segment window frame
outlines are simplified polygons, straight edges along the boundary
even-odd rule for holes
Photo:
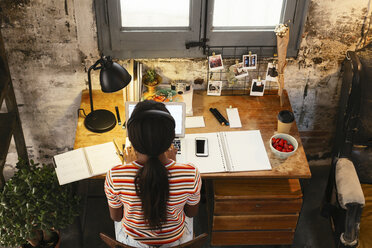
[[[199,40],[201,36],[201,16],[202,0],[190,0],[190,12],[189,27],[171,27],[149,28],[145,27],[135,28],[125,28],[121,26],[120,0],[108,0],[104,1],[96,0],[95,5],[97,13],[97,23],[99,47],[103,54],[118,58],[143,58],[166,57],[196,57],[202,55],[199,51],[192,49],[185,49],[185,42]],[[107,30],[102,33],[102,28]]]
[[[261,46],[266,47],[276,47],[276,37],[272,27],[251,27],[241,31],[236,28],[232,31],[228,28],[220,28],[214,31],[212,26],[213,20],[213,12],[214,0],[190,0],[190,28],[186,29],[178,27],[176,28],[132,28],[126,29],[121,26],[120,0],[95,0],[95,5],[97,24],[98,40],[98,44],[100,52],[107,56],[111,56],[118,59],[139,58],[200,58],[204,57],[202,46],[192,47],[186,50],[186,43],[191,42],[199,42],[204,39],[207,39],[206,46],[236,46],[257,47]],[[300,45],[305,21],[307,17],[307,11],[310,0],[283,0],[283,6],[281,16],[281,23],[286,23],[289,19],[290,33],[290,39],[287,52],[287,57],[296,57],[298,53]]]
[[[206,36],[209,40],[207,45],[216,47],[221,46],[236,46],[259,47],[268,47],[272,46],[275,47],[277,43],[276,35],[274,31],[275,27],[266,26],[264,27],[238,27],[228,28],[230,27],[216,28],[215,32],[212,25],[213,23],[213,16],[214,0],[210,0],[208,4],[208,11],[207,32]],[[305,13],[306,15],[309,0],[283,0],[282,12],[280,19],[280,23],[288,23],[290,30],[290,35],[287,53],[287,57],[296,57],[297,55],[301,39],[299,39],[302,34],[302,29],[304,21],[306,18]],[[274,50],[270,53],[273,54]]]

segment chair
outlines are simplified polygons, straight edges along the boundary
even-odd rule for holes
[[[322,215],[330,218],[334,230],[336,247],[358,247],[372,247],[371,235],[367,232],[372,222],[372,215],[367,213],[372,212],[372,96],[372,44],[370,46],[357,52],[348,52],[345,60],[343,63],[343,81],[341,89],[339,111],[336,133],[332,154],[332,163],[322,210]]]
[[[175,247],[180,248],[186,247],[191,248],[197,248],[202,247],[202,246],[207,240],[208,235],[205,233],[203,233],[192,240],[190,241]],[[124,244],[119,242],[113,238],[104,233],[100,233],[100,238],[106,243],[108,247],[113,248],[134,248],[134,247],[127,245]]]

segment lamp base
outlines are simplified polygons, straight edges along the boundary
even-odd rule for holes
[[[106,132],[109,131],[115,127],[116,123],[116,118],[114,114],[107,110],[99,109],[100,110],[95,110],[87,115],[84,121],[84,124],[87,129],[93,132],[100,133]]]

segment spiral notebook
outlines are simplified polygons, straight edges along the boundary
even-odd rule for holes
[[[210,133],[186,134],[185,138],[186,146],[185,156],[181,159],[185,161],[176,161],[183,163],[192,163],[199,168],[200,173],[230,172],[247,171],[268,170],[272,169],[259,129],[250,131],[234,131]],[[208,143],[209,157],[199,157],[195,156],[195,138],[202,137],[208,139]]]

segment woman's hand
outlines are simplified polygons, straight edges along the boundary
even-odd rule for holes
[[[172,160],[176,161],[176,156],[178,149],[176,149],[173,145],[173,143],[170,147],[165,153],[168,159],[172,159]]]
[[[124,150],[124,161],[125,163],[129,163],[136,160],[137,159],[137,155],[133,147],[130,146],[128,147]]]

